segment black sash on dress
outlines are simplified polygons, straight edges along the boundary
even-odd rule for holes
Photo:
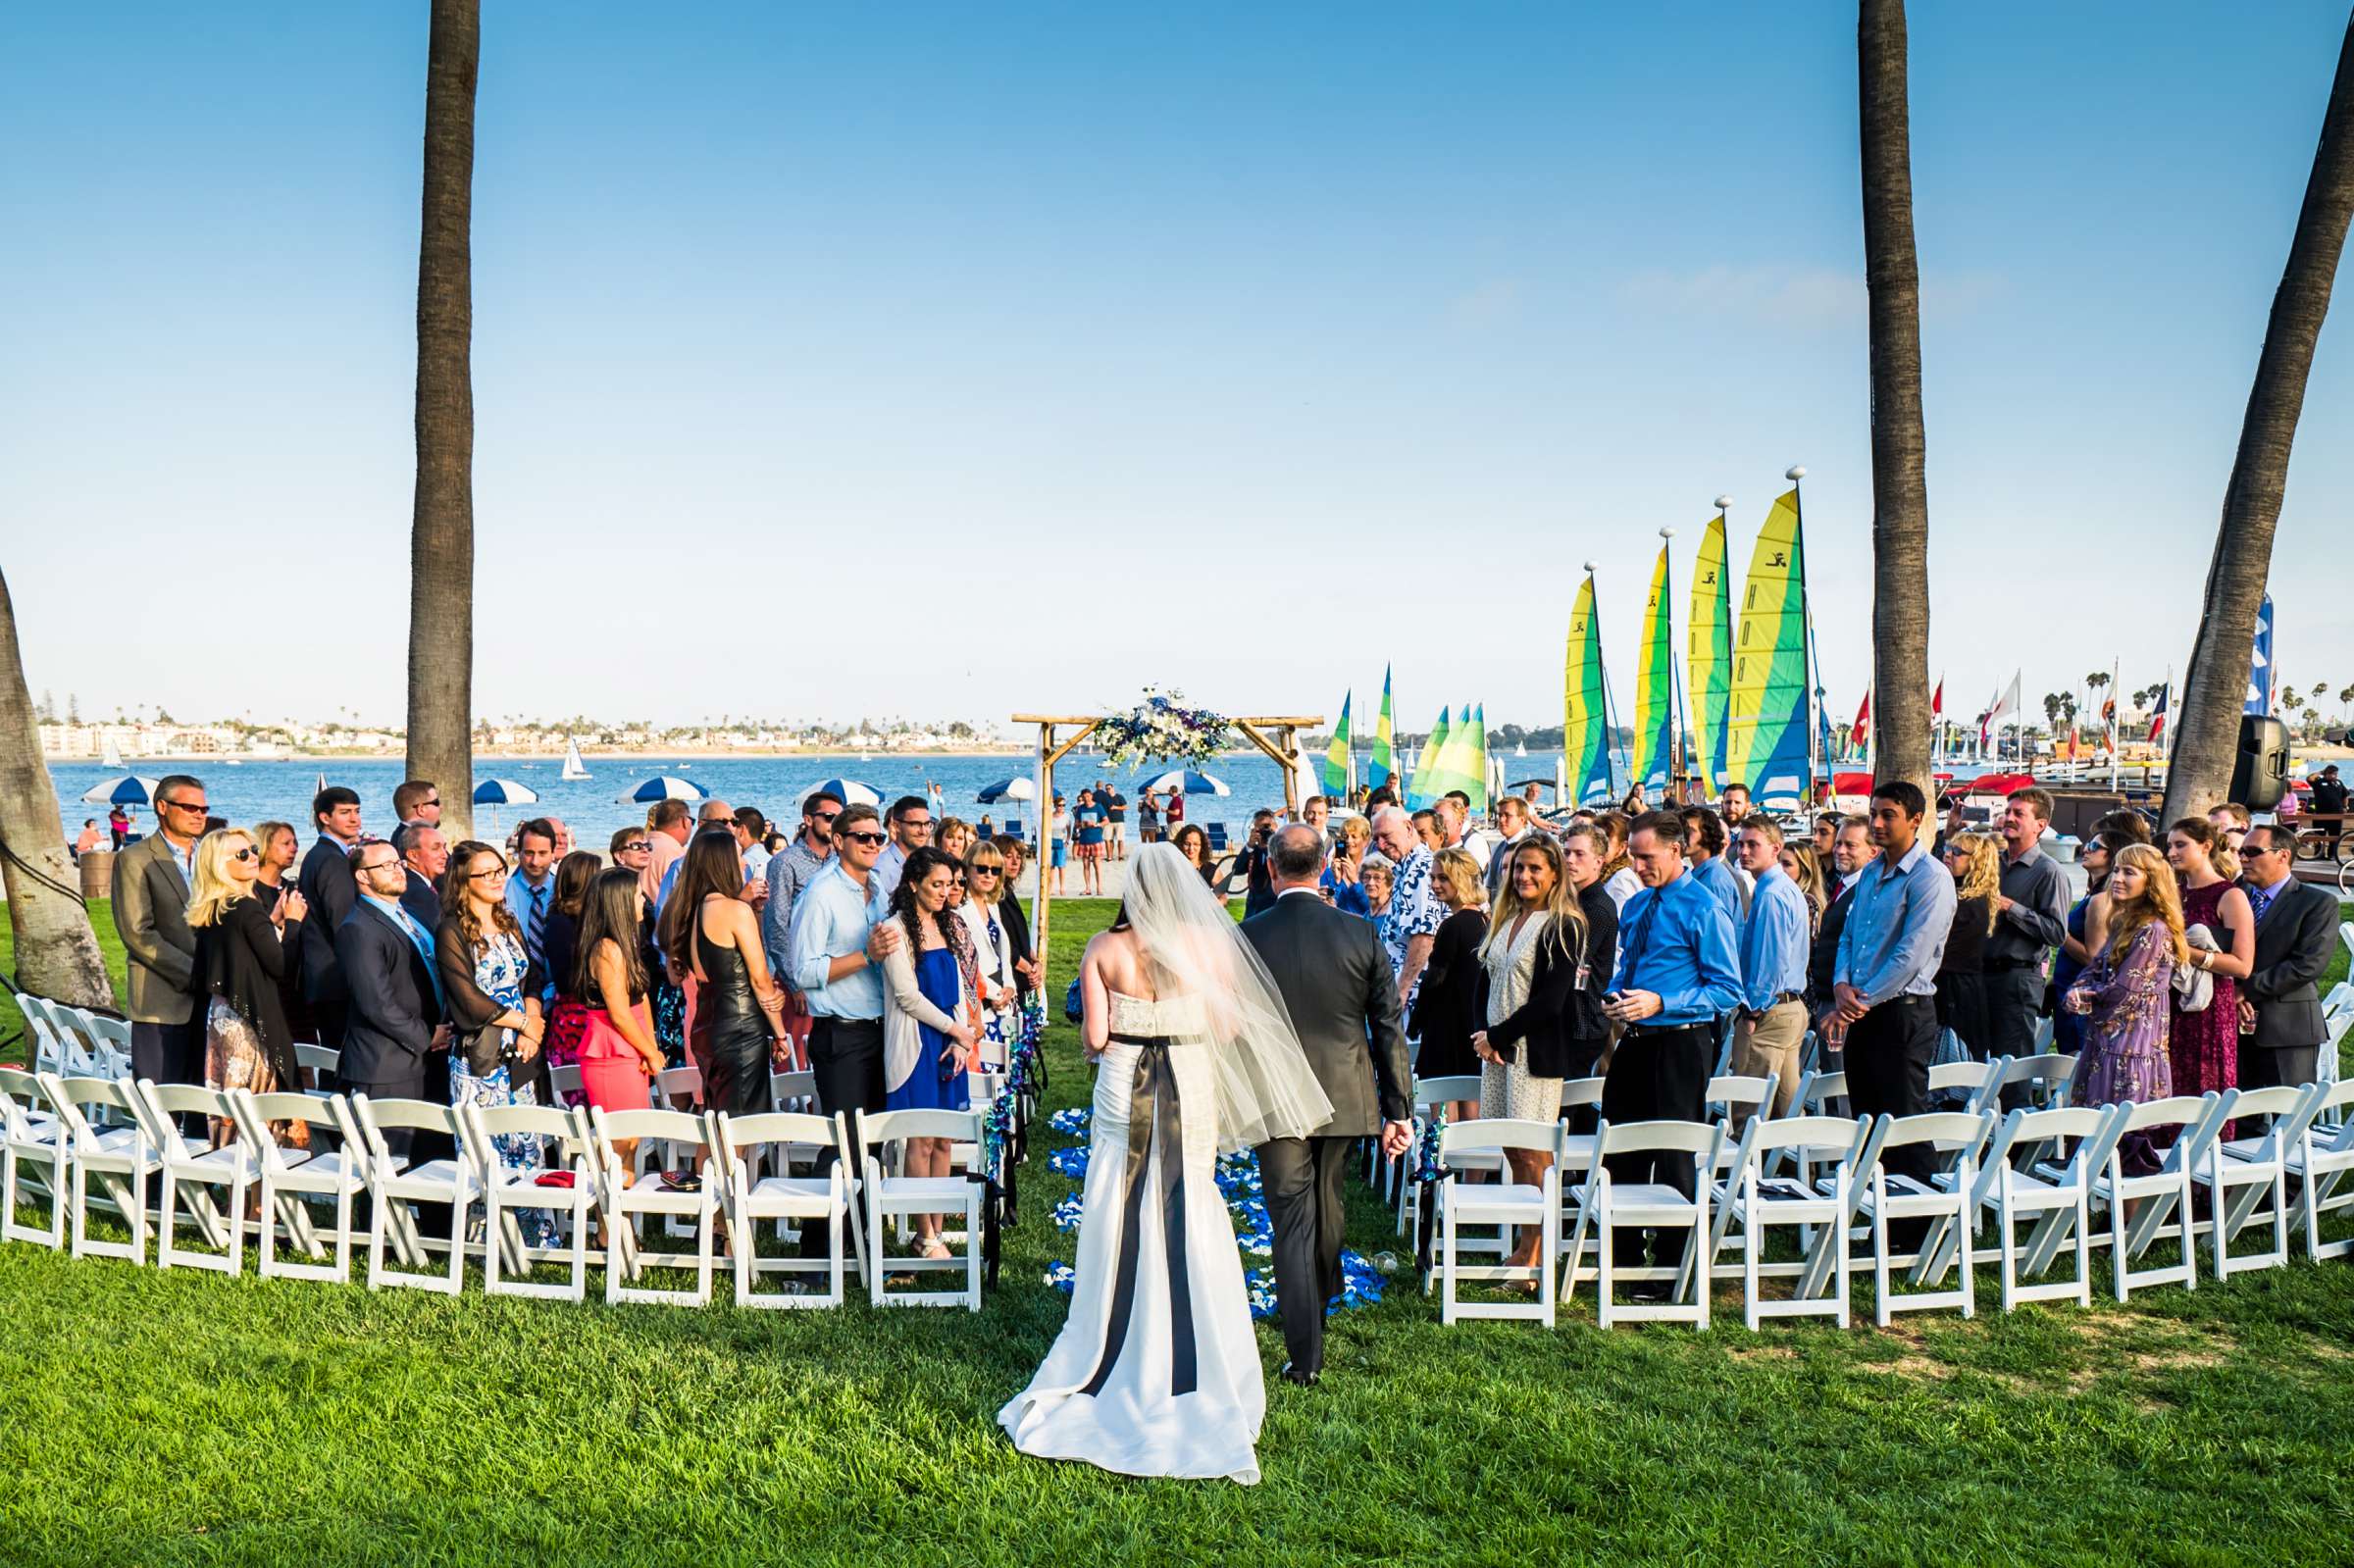
[[[1114,1290],[1101,1356],[1098,1368],[1080,1392],[1100,1394],[1121,1355],[1135,1305],[1146,1170],[1152,1146],[1159,1145],[1161,1157],[1156,1183],[1173,1317],[1171,1396],[1194,1392],[1198,1387],[1197,1352],[1189,1282],[1179,1092],[1168,1059],[1169,1037],[1114,1034],[1109,1041],[1141,1046],[1135,1069],[1129,1118],[1130,1138],[1125,1162],[1121,1235]],[[1149,1135],[1140,1140],[1136,1130],[1149,1125]]]

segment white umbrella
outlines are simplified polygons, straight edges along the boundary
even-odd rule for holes
[[[670,776],[657,776],[646,780],[618,797],[620,803],[647,804],[666,799],[698,801],[706,797],[707,791],[691,782]]]
[[[1188,769],[1179,769],[1167,772],[1142,783],[1139,787],[1163,791],[1180,790],[1187,794],[1230,795],[1232,790],[1221,781],[1206,774]]]
[[[158,781],[137,776],[125,775],[96,784],[80,797],[85,802],[132,805],[151,805]]]

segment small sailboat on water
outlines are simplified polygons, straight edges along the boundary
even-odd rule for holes
[[[126,767],[125,760],[111,731],[103,742],[101,765],[112,771],[120,771]]]
[[[565,781],[588,780],[591,776],[586,767],[576,740],[568,734],[567,752],[560,776]]]

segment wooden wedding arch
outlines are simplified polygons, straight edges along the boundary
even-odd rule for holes
[[[1053,779],[1054,765],[1114,715],[1061,715],[1014,714],[1013,724],[1037,727],[1034,784],[1036,814],[1041,828],[1036,857],[1037,888],[1032,911],[1033,940],[1049,1009],[1058,1008],[1061,999],[1050,990],[1049,956]],[[1255,748],[1277,764],[1283,776],[1286,813],[1295,813],[1300,805],[1293,751],[1299,732],[1322,726],[1323,716],[1255,716],[1226,720]]]

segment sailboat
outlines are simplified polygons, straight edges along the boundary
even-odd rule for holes
[[[560,776],[565,781],[588,780],[591,776],[586,768],[576,739],[568,735],[567,751]]]
[[[123,770],[126,766],[124,758],[111,731],[106,735],[103,744],[101,764],[111,771]]]
[[[1638,648],[1631,779],[1653,793],[1664,791],[1674,774],[1678,738],[1669,607],[1669,545],[1664,537],[1653,574]]]
[[[1385,666],[1384,685],[1375,733],[1369,751],[1366,778],[1368,785],[1374,789],[1395,785],[1397,782],[1393,751],[1393,719],[1390,667]]]
[[[1447,786],[1441,780],[1439,762],[1450,733],[1452,709],[1444,706],[1437,722],[1426,737],[1407,784],[1406,795],[1408,810],[1429,809]]]
[[[1809,798],[1815,743],[1809,631],[1799,492],[1795,486],[1775,501],[1755,544],[1745,587],[1729,683],[1725,778],[1746,784],[1758,806],[1793,810]],[[1804,471],[1795,468],[1789,476],[1795,481]]]
[[[1712,795],[1726,783],[1732,623],[1726,563],[1726,510],[1732,502],[1728,495],[1717,498],[1718,513],[1704,529],[1690,598],[1687,649],[1688,702],[1695,751],[1691,770]]]
[[[1352,692],[1345,694],[1342,712],[1336,724],[1322,763],[1320,784],[1324,794],[1345,801],[1349,798],[1355,776],[1351,709],[1354,696]]]
[[[1516,757],[1524,757],[1528,754],[1524,743],[1515,742],[1513,755]]]
[[[1564,777],[1578,805],[1608,803],[1616,792],[1610,754],[1610,724],[1607,684],[1595,600],[1594,566],[1589,562],[1574,601],[1566,644],[1564,676]]]

